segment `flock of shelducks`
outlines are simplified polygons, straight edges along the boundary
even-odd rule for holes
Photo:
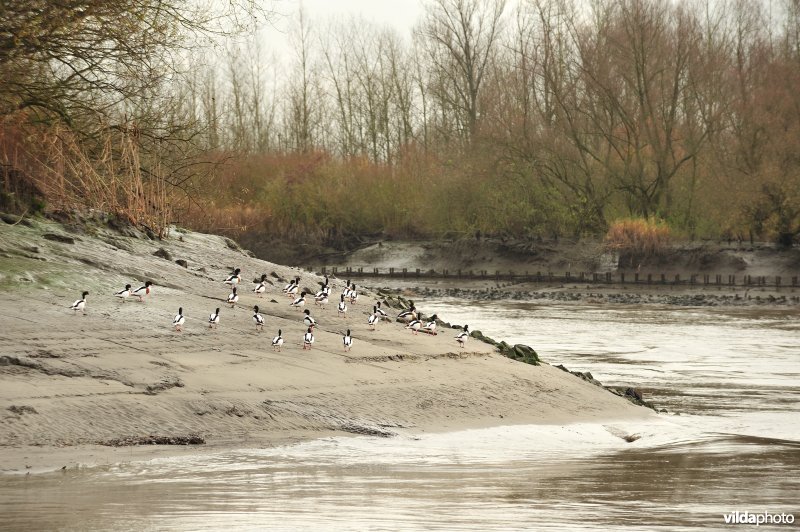
[[[292,300],[288,305],[298,310],[303,309],[303,324],[305,329],[301,345],[304,350],[311,349],[315,340],[313,332],[317,323],[308,308],[304,309],[310,294],[300,289],[300,277],[296,277],[283,287],[282,292]],[[406,328],[416,335],[420,330],[436,336],[437,314],[432,315],[427,320],[423,319],[422,313],[417,311],[412,302],[411,308],[403,311],[397,316],[398,320],[406,323]],[[340,296],[337,306],[337,316],[343,318],[347,316],[348,304],[355,305],[360,297],[355,284],[348,280]],[[134,290],[130,284],[113,295],[123,302],[130,297],[136,297],[140,303],[152,294],[153,282],[147,281],[144,285]],[[231,287],[231,292],[225,300],[233,309],[239,300],[237,289],[242,280],[241,269],[236,268],[222,283]],[[331,287],[326,275],[324,283],[320,283],[321,289],[311,297],[315,306],[320,306],[323,311],[330,300]],[[379,300],[373,307],[372,312],[368,317],[367,324],[372,330],[376,330],[378,324],[383,320],[390,320],[387,312],[382,308]],[[84,291],[80,299],[76,300],[69,308],[75,312],[85,314],[87,301],[88,291]],[[266,321],[259,311],[259,305],[254,305],[252,319],[258,332],[262,332]],[[186,319],[181,306],[171,322],[175,331],[182,332]],[[259,298],[266,292],[268,281],[264,273],[251,291]],[[216,329],[220,322],[220,307],[209,315],[208,324],[209,329]],[[467,325],[454,338],[462,349],[470,336]],[[345,353],[353,346],[352,330],[348,329],[341,339]],[[272,340],[273,350],[280,351],[284,343],[281,329]]]

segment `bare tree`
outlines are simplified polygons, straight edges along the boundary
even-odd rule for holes
[[[312,27],[302,6],[298,12],[297,23],[292,32],[291,38],[295,54],[295,62],[288,88],[288,105],[287,114],[284,118],[287,122],[289,139],[291,148],[301,152],[307,152],[315,147],[315,135],[320,125],[321,104],[319,70],[314,54],[313,45],[314,41]]]
[[[464,137],[468,140],[475,134],[480,113],[480,93],[500,31],[500,24],[506,0],[433,0],[428,6],[424,21],[418,31],[427,43],[428,58],[431,62],[437,79],[434,86],[445,110],[451,109],[457,113],[456,120]]]

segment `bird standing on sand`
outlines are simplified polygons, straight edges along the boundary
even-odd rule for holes
[[[208,321],[210,330],[212,328],[216,329],[218,325],[220,320],[220,316],[219,314],[220,308],[216,308],[214,313],[209,314],[209,319]]]
[[[344,350],[345,352],[349,352],[349,351],[352,346],[353,340],[352,338],[350,329],[348,329],[343,337],[343,342]]]
[[[410,308],[402,312],[398,315],[398,319],[407,323],[413,321],[417,319],[417,315],[415,307],[412,305]]]
[[[125,288],[122,290],[115,293],[114,295],[119,298],[123,303],[131,294],[131,286],[130,284],[126,284]]]
[[[299,281],[300,277],[298,275],[298,277],[291,279],[288,284],[286,284],[282,290],[284,293],[288,293],[292,288],[299,285]]]
[[[322,306],[322,310],[325,310],[325,305],[327,305],[329,301],[328,293],[324,291],[322,291],[316,296],[314,301],[316,306],[317,305]]]
[[[344,297],[349,297],[350,287],[350,280],[348,279],[342,292],[342,295],[344,295]]]
[[[237,293],[237,289],[234,285],[232,292],[228,297],[226,301],[229,305],[230,305],[232,309],[238,301],[239,297]]]
[[[381,319],[388,318],[388,313],[387,315],[386,311],[381,308],[381,302],[377,300],[375,311],[379,314],[380,318]]]
[[[292,279],[282,288],[282,292],[287,293],[288,293],[288,290],[294,286],[296,280]]]
[[[373,307],[373,313],[368,317],[368,321],[367,324],[373,329],[371,330],[375,330],[377,324],[380,319],[380,315],[377,310],[377,307]]]
[[[411,330],[414,335],[417,335],[419,330],[422,326],[422,315],[420,314],[418,318],[411,321],[408,324],[405,328]]]
[[[309,349],[310,350],[314,342],[314,337],[311,326],[309,327],[303,337],[303,350]]]
[[[438,316],[435,314],[430,317],[428,321],[423,325],[423,330],[428,333],[433,335],[437,335],[436,329]]]
[[[346,318],[347,308],[347,306],[345,302],[345,295],[343,294],[342,293],[340,301],[337,307],[338,315],[344,318]]]
[[[324,278],[324,283],[320,282],[319,284],[321,285],[321,290],[315,294],[315,298],[317,298],[324,294],[328,295],[329,293],[329,280],[327,276],[327,274]]]
[[[145,285],[142,286],[132,292],[131,295],[138,297],[138,302],[143,302],[143,298],[150,295],[151,291],[151,287],[153,283],[150,281],[146,281]]]
[[[291,303],[289,304],[293,307],[299,309],[305,306],[305,298],[306,292],[301,292],[300,296]]]
[[[259,307],[256,305],[254,308],[253,320],[255,324],[257,331],[262,331],[264,324],[264,320],[263,316],[259,312]]]
[[[180,307],[177,314],[174,316],[172,324],[177,332],[182,332],[182,329],[185,322],[185,318],[183,314],[182,307]]]
[[[223,282],[228,285],[233,286],[238,285],[241,281],[240,268],[236,268]]]
[[[358,292],[357,292],[355,283],[353,283],[350,291],[349,294],[350,303],[352,304],[356,304],[359,296]]]
[[[293,297],[298,293],[299,289],[299,285],[300,277],[296,277],[294,281],[293,282],[292,286],[290,286],[286,292],[288,297]]]
[[[83,291],[81,298],[77,300],[71,305],[70,309],[76,313],[79,311],[85,315],[86,296],[90,295],[88,291]]]
[[[310,310],[306,309],[304,312],[305,316],[304,317],[304,323],[307,327],[312,328],[316,326],[316,322],[314,318],[310,315]]]
[[[467,340],[469,338],[468,325],[464,325],[463,329],[459,334],[455,336],[456,341],[458,342],[460,347],[462,348],[464,347]]]
[[[266,290],[266,280],[267,276],[266,274],[262,274],[260,282],[259,282],[253,290],[254,293],[258,295],[258,297],[262,297],[261,296]]]
[[[272,344],[273,350],[280,352],[282,346],[284,342],[284,340],[282,337],[282,330],[279,329],[278,333],[279,334],[272,339]]]

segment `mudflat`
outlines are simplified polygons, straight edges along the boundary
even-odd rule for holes
[[[287,280],[299,276],[301,290],[317,291],[323,278],[312,273],[259,260],[223,237],[175,231],[164,241],[124,235],[104,227],[75,235],[56,222],[37,220],[29,225],[3,226],[0,235],[0,433],[0,472],[14,473],[110,463],[170,453],[195,453],[207,449],[263,447],[340,432],[381,436],[525,423],[555,424],[646,419],[654,413],[549,365],[533,366],[505,358],[490,345],[471,338],[461,349],[451,328],[417,336],[400,323],[385,320],[373,331],[366,323],[377,295],[365,290],[342,318],[335,307],[346,280],[331,278],[332,300],[323,310],[309,298],[306,306],[317,321],[313,349],[302,349],[303,317],[281,290]],[[126,285],[141,286],[149,279],[155,285],[143,302],[113,296]],[[242,271],[238,302],[232,307],[225,302],[232,289],[221,281],[236,267]],[[175,331],[171,323],[180,306],[186,319],[182,332]],[[267,274],[267,290],[261,297],[251,291],[262,274]],[[252,318],[255,304],[266,321],[263,332],[257,331]],[[68,308],[88,290],[85,314]],[[341,335],[350,328],[354,339],[352,350],[344,352]],[[221,319],[217,329],[208,328],[208,317],[219,306]],[[279,328],[286,343],[279,352],[270,345]]]

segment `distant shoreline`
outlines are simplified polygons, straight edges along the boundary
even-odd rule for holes
[[[400,282],[364,279],[362,283],[377,290],[402,292],[407,297],[455,298],[473,301],[496,301],[500,300],[543,303],[610,305],[656,305],[690,307],[730,307],[797,308],[800,304],[800,287],[735,287],[697,286],[599,285],[574,283],[555,285],[537,285],[525,283],[468,282],[464,283],[446,282],[432,282],[412,280],[402,287]]]

